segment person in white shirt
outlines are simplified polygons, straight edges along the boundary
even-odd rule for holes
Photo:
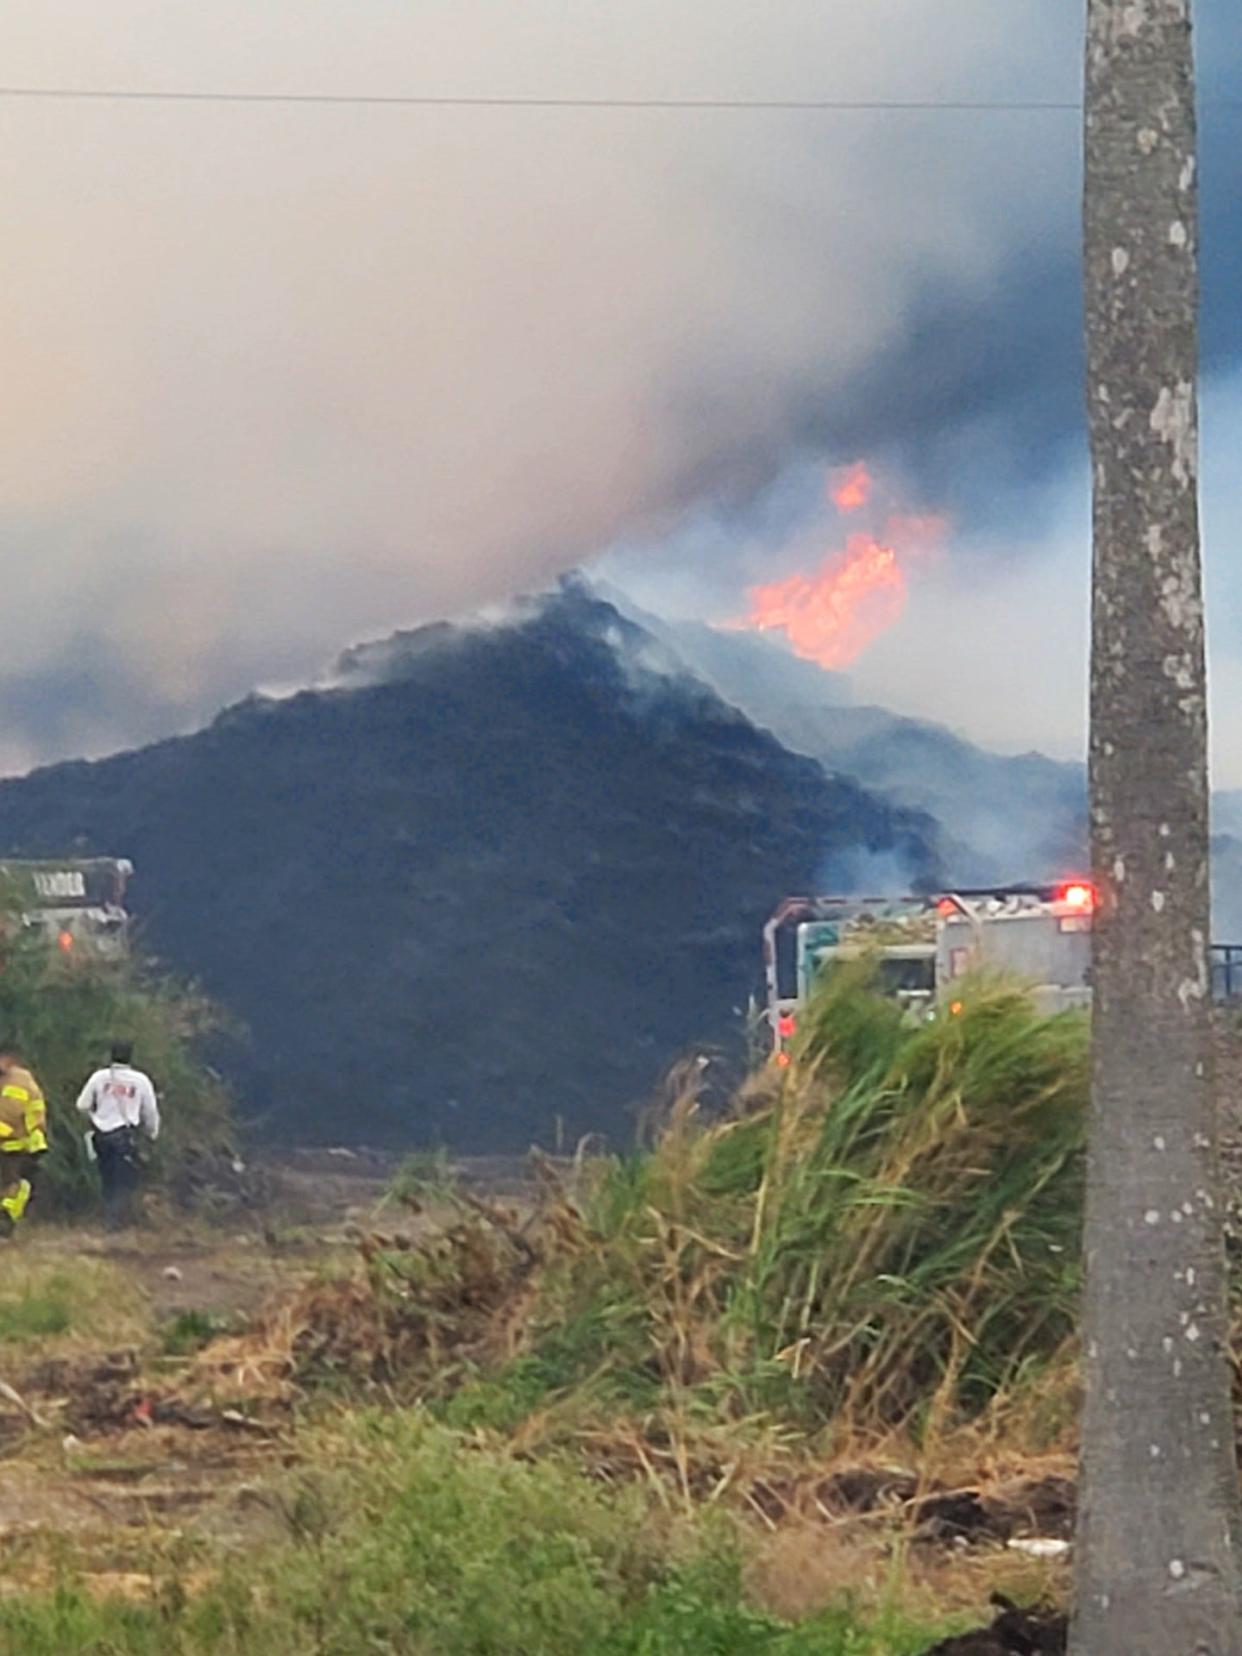
[[[155,1089],[149,1076],[132,1065],[132,1042],[117,1040],[112,1045],[110,1066],[96,1071],[85,1084],[77,1101],[77,1109],[91,1120],[90,1137],[101,1180],[107,1224],[113,1229],[129,1217],[140,1170],[140,1143],[143,1136],[154,1142],[160,1131],[160,1115]]]

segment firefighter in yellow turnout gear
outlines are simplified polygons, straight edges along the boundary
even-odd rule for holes
[[[31,1197],[37,1160],[48,1149],[46,1104],[42,1091],[33,1075],[11,1051],[0,1048],[0,1237],[10,1236],[25,1213]]]

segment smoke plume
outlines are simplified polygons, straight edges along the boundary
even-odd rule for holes
[[[1073,111],[435,108],[0,102],[8,178],[0,212],[7,255],[0,337],[7,377],[0,423],[0,519],[10,624],[0,674],[6,766],[105,748],[194,722],[256,683],[309,679],[349,641],[474,607],[534,585],[614,544],[657,543],[707,508],[741,522],[793,466],[846,464],[863,452],[917,479],[920,499],[944,496],[955,441],[1036,462],[1077,429],[1072,281],[1077,217],[1078,120]],[[849,8],[792,0],[778,14],[739,0],[634,0],[622,7],[466,0],[440,7],[360,7],[341,0],[219,0],[209,8],[164,0],[47,0],[8,8],[0,34],[10,83],[480,97],[925,100],[939,105],[1078,97],[1078,12],[1040,0],[877,0]],[[1003,495],[1020,467],[1011,460],[973,490]]]

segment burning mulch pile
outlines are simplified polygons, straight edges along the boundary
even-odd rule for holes
[[[1021,1610],[999,1595],[994,1595],[992,1600],[997,1612],[991,1627],[950,1638],[931,1647],[923,1656],[1062,1656],[1067,1647],[1067,1617],[1062,1613],[1049,1609]]]

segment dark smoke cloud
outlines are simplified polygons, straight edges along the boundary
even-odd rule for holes
[[[8,613],[21,621],[0,662],[0,712],[10,765],[122,744],[194,722],[251,687],[309,680],[348,643],[536,587],[613,543],[660,543],[701,519],[757,542],[790,520],[807,469],[866,450],[978,530],[1003,519],[1080,441],[1077,353],[1077,118],[1072,114],[725,114],[304,110],[2,104],[0,138],[11,166],[0,217],[8,258],[0,331],[7,390],[0,412],[0,527]],[[1080,8],[1021,0],[875,0],[850,8],[790,0],[779,16],[741,0],[631,0],[624,6],[461,0],[450,8],[364,8],[338,0],[217,0],[210,8],[170,0],[42,0],[8,7],[0,26],[6,77],[15,82],[493,94],[905,98],[1074,98],[1079,84]],[[1236,354],[1238,308],[1224,277],[1242,220],[1237,117],[1205,114],[1210,358]],[[1201,0],[1205,98],[1239,94],[1242,28],[1231,0]]]

